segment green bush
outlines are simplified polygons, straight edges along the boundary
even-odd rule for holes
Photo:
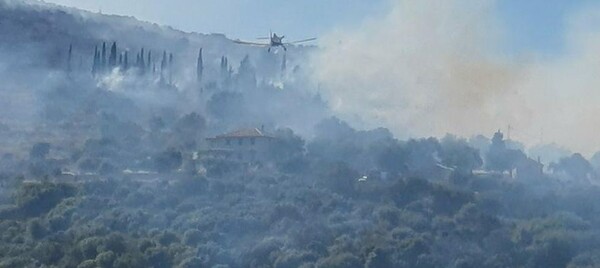
[[[112,268],[113,266],[114,261],[116,260],[116,256],[114,252],[110,251],[106,251],[97,255],[95,261],[99,267],[104,268]]]

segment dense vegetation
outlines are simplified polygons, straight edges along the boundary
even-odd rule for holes
[[[69,267],[565,267],[594,267],[600,264],[596,254],[600,249],[597,210],[600,203],[600,188],[585,180],[564,182],[548,175],[526,180],[514,180],[505,173],[491,172],[474,176],[470,171],[484,164],[477,151],[468,146],[467,141],[448,136],[440,141],[432,138],[405,142],[396,141],[386,130],[356,131],[337,119],[328,119],[317,126],[319,135],[305,146],[303,140],[288,131],[278,131],[283,142],[280,154],[294,157],[280,158],[271,166],[249,168],[226,162],[202,175],[196,173],[173,173],[166,167],[156,180],[138,180],[119,175],[103,176],[99,179],[76,182],[24,181],[22,177],[4,177],[5,191],[13,194],[0,213],[2,267],[42,266]],[[440,163],[455,167],[449,176],[442,178],[442,172],[434,172]],[[31,153],[45,151],[45,145],[35,145]]]
[[[290,57],[251,48],[239,48],[223,36],[188,34],[128,19],[103,16],[0,0],[0,38],[13,42],[0,42],[0,94],[19,108],[1,107],[0,131],[0,267],[380,267],[600,267],[600,188],[598,184],[600,153],[590,160],[552,145],[536,147],[527,154],[522,145],[496,132],[490,140],[482,135],[468,139],[452,136],[399,141],[387,129],[357,130],[332,115],[304,71],[302,58],[310,50],[290,47]],[[206,158],[206,138],[244,127],[262,127],[274,141],[267,161],[253,162]]]

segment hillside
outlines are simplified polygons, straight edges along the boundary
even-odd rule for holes
[[[589,161],[579,154],[559,153],[549,166],[525,154],[519,142],[505,138],[500,130],[491,139],[481,135],[468,139],[451,135],[399,140],[386,128],[359,130],[335,116],[319,93],[319,83],[310,78],[315,67],[307,61],[316,47],[291,47],[287,53],[237,45],[223,35],[188,33],[126,17],[103,15],[31,1],[0,0],[0,267],[206,267],[301,268],[420,267],[600,267],[600,178],[600,161]],[[556,153],[557,147],[544,148]]]

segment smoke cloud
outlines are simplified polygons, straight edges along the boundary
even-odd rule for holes
[[[600,19],[600,8],[587,8],[568,18],[566,34],[567,44],[565,52],[552,58],[545,58],[528,55],[507,55],[502,53],[504,30],[495,13],[496,1],[440,0],[423,1],[394,1],[390,12],[384,17],[366,21],[360,28],[332,33],[322,41],[323,48],[312,61],[317,66],[315,76],[325,91],[333,109],[358,125],[368,127],[383,125],[391,129],[398,137],[439,136],[449,133],[468,136],[479,133],[488,134],[511,125],[513,137],[530,145],[541,143],[555,142],[590,155],[600,148],[600,138],[594,130],[600,121],[598,117],[600,96],[597,89],[600,66],[600,33],[589,26]]]

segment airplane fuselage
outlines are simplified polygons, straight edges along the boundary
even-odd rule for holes
[[[283,36],[277,36],[277,34],[273,34],[271,37],[269,51],[270,51],[272,47],[283,47],[285,51],[286,50],[287,50],[286,46],[284,45],[282,39],[285,37]]]

